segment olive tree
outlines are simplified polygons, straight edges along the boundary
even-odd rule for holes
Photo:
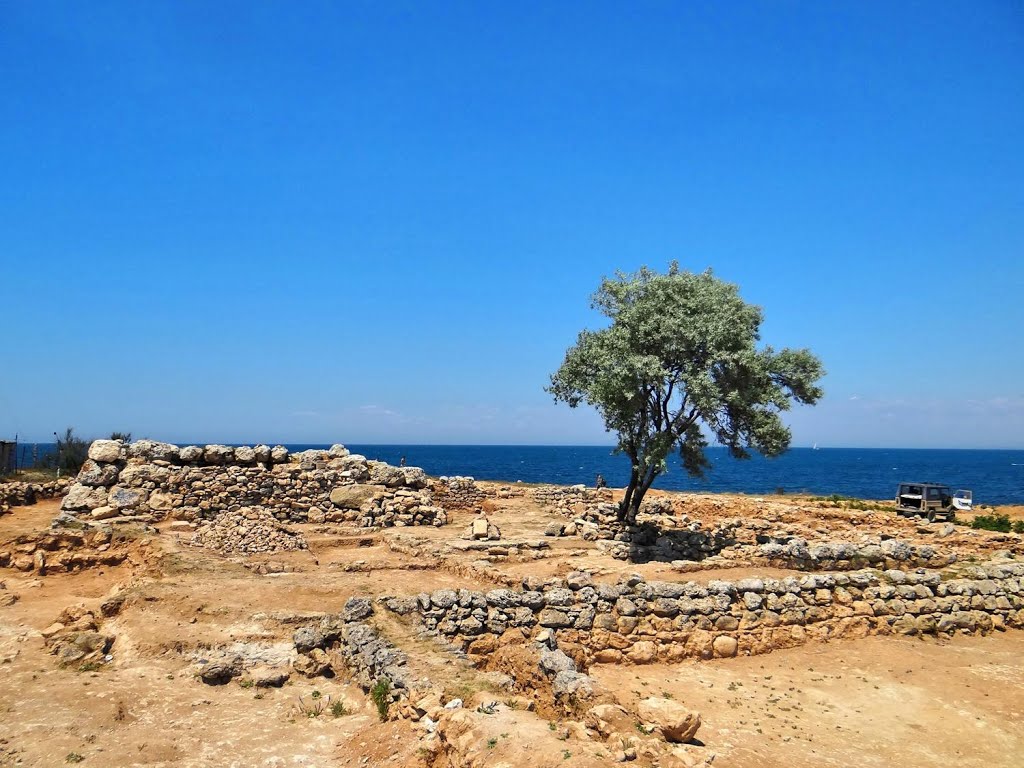
[[[546,388],[556,399],[574,408],[585,403],[597,409],[608,431],[618,434],[616,450],[631,460],[630,480],[619,508],[619,520],[634,523],[643,498],[657,477],[666,471],[668,454],[676,450],[687,473],[700,477],[710,465],[704,453],[710,438],[727,447],[734,458],[749,458],[752,449],[766,456],[778,456],[790,446],[791,434],[779,415],[794,403],[814,404],[823,394],[817,383],[824,371],[820,362],[809,350],[759,348],[762,309],[741,300],[736,286],[716,278],[710,269],[700,274],[681,271],[674,261],[665,275],[643,267],[636,273],[604,278],[591,303],[612,321],[603,330],[583,330]]]

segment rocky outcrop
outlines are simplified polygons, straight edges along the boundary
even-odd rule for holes
[[[408,698],[414,681],[408,665],[408,657],[364,621],[373,615],[373,608],[369,600],[362,598],[350,598],[338,616],[324,618],[318,623],[300,627],[293,635],[293,641],[298,655],[293,665],[296,671],[310,677],[339,674],[347,670],[365,692],[377,687],[377,696],[383,698],[382,706],[385,713],[391,704]],[[419,681],[420,686],[427,686],[426,681]]]
[[[129,557],[131,541],[121,536],[115,536],[107,527],[94,527],[87,530],[71,530],[64,528],[41,534],[25,534],[16,538],[0,550],[0,568],[9,568],[25,572],[34,572],[40,575],[77,572],[95,567],[119,565]]]
[[[80,605],[66,609],[57,621],[42,631],[45,645],[51,654],[56,655],[59,665],[66,666],[77,664],[99,665],[103,663],[115,639],[113,635],[100,630],[100,618]]]

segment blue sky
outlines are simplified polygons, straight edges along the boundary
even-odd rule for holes
[[[826,400],[790,416],[796,446],[1024,447],[1024,8],[1017,2],[554,3],[532,8],[510,3],[14,3],[0,2],[0,302],[6,317],[0,383],[0,438],[43,439],[70,424],[89,437],[120,430],[171,440],[602,444],[610,441],[594,413],[554,405],[542,388],[581,328],[599,323],[587,300],[603,274],[678,261],[692,271],[711,267],[765,310],[764,340],[776,346],[810,346],[827,365]]]

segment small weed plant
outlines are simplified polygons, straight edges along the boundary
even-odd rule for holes
[[[314,698],[307,702],[299,695],[298,702],[294,707],[296,714],[309,718],[318,718],[327,710],[330,705],[330,696],[325,699],[320,697]]]

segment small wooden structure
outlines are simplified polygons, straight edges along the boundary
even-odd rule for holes
[[[0,477],[15,472],[17,468],[16,462],[17,456],[17,442],[0,441]]]

